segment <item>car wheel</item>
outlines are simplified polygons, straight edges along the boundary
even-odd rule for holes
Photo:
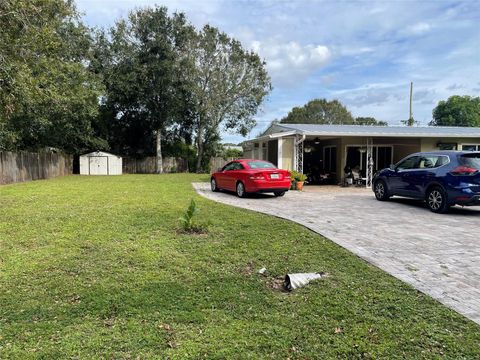
[[[435,186],[428,190],[426,197],[426,202],[428,207],[432,212],[439,213],[444,213],[448,211],[449,207],[446,193],[441,187]]]
[[[275,197],[280,197],[284,196],[286,192],[285,191],[281,191],[279,192],[274,192]]]
[[[374,187],[374,191],[376,199],[380,201],[384,201],[388,200],[390,196],[389,196],[387,188],[385,183],[383,180],[379,180],[375,182]]]
[[[236,192],[238,197],[243,198],[246,196],[245,188],[243,183],[242,182],[238,182],[236,186]]]
[[[217,184],[215,178],[211,178],[211,183],[210,181],[211,187],[212,192],[217,192],[219,191],[219,187],[218,189]]]

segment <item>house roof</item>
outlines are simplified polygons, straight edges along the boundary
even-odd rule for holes
[[[312,124],[273,124],[265,133],[261,138],[280,137],[295,134],[315,136],[359,136],[382,137],[431,137],[454,138],[458,137],[465,138],[473,138],[480,137],[480,127],[451,127],[429,126],[378,126],[356,125],[334,125]]]

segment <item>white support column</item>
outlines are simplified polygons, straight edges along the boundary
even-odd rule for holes
[[[366,167],[367,171],[366,178],[367,178],[366,183],[366,187],[369,188],[372,186],[373,174],[374,163],[375,159],[373,159],[373,139],[371,138],[367,138],[367,153],[366,160],[367,162]],[[378,151],[377,149],[377,153],[378,155]]]
[[[297,171],[297,153],[298,149],[296,143],[296,138],[294,138],[293,149],[293,162],[292,160],[293,170],[296,171]]]
[[[281,169],[283,165],[283,160],[282,162],[283,156],[283,139],[281,138],[278,139],[277,154],[277,167]]]

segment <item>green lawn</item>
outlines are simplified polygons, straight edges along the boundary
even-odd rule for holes
[[[480,327],[449,309],[363,261],[324,238],[296,224],[264,215],[218,204],[196,196],[191,181],[207,180],[207,176],[183,175],[128,175],[117,177],[68,177],[0,187],[0,359],[57,358],[141,358],[275,359],[376,358],[480,358]],[[273,277],[281,277],[288,272],[327,271],[330,277],[289,294],[274,289],[272,280],[255,273],[264,265]],[[209,223],[209,234],[189,235],[180,232],[178,219],[192,198],[196,199],[199,209],[198,222]]]

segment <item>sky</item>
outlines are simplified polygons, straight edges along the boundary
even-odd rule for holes
[[[478,0],[452,1],[436,0],[426,1],[392,0],[388,1],[272,0],[76,0],[77,8],[83,15],[83,21],[90,26],[108,28],[135,8],[155,5],[166,6],[170,12],[184,12],[192,24],[199,28],[206,24],[212,25],[241,41],[244,47],[255,51],[265,60],[274,87],[256,116],[257,124],[247,138],[255,137],[275,119],[282,119],[294,106],[301,106],[314,98],[339,99],[354,116],[371,116],[395,126],[409,117],[409,100],[410,82],[413,81],[413,117],[422,125],[427,125],[432,117],[432,111],[439,101],[454,95],[480,96],[480,6]],[[237,143],[246,139],[223,131],[223,141]]]

